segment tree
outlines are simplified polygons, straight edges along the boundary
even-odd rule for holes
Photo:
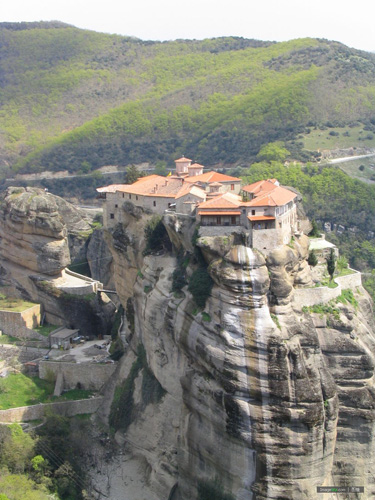
[[[275,142],[269,143],[262,146],[257,156],[257,159],[269,162],[274,161],[280,162],[284,162],[286,158],[290,155],[290,152],[284,147],[284,143],[281,141],[277,141]]]
[[[47,488],[43,485],[39,485],[24,475],[16,474],[5,474],[0,477],[0,499],[8,499],[46,500],[51,499],[51,495]]]
[[[188,290],[191,292],[198,307],[205,307],[206,302],[211,293],[212,288],[214,283],[206,267],[200,267],[195,270],[191,276],[188,287]]]
[[[146,241],[146,247],[144,251],[144,255],[154,252],[162,250],[170,247],[170,241],[168,235],[162,220],[161,216],[155,215],[147,222],[144,232]]]
[[[314,249],[310,251],[308,258],[308,264],[313,267],[314,267],[318,264],[318,260],[316,255]]]
[[[168,174],[168,172],[166,166],[166,162],[162,161],[158,161],[155,166],[155,168],[154,173],[161,176],[167,176]]]
[[[327,269],[330,276],[330,281],[332,281],[336,265],[336,259],[335,255],[334,250],[335,249],[331,248],[329,256],[326,259],[327,265]]]
[[[20,425],[15,423],[8,426],[7,431],[2,433],[0,437],[0,466],[6,467],[10,471],[13,473],[23,473],[29,464],[33,454],[34,442],[29,434],[24,433]]]
[[[309,234],[309,236],[316,237],[320,236],[320,232],[317,224],[315,220],[313,218],[312,222],[311,220],[312,228]]]
[[[141,176],[141,174],[138,169],[135,165],[132,165],[128,167],[126,171],[126,183],[128,184],[132,184],[138,180]]]
[[[343,272],[344,270],[348,268],[348,261],[346,257],[344,256],[340,256],[337,260],[337,268],[339,273]]]

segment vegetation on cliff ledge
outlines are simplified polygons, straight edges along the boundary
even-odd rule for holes
[[[150,403],[158,403],[164,395],[165,391],[160,384],[152,372],[148,365],[146,357],[146,353],[143,345],[139,344],[137,350],[137,357],[131,368],[128,376],[122,384],[116,388],[110,411],[109,420],[110,427],[115,431],[120,430],[124,432],[143,409]],[[133,396],[136,378],[138,377],[142,370],[142,386],[141,391],[142,401],[141,405],[135,405]]]

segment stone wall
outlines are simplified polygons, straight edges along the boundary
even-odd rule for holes
[[[0,310],[0,329],[4,334],[22,339],[34,339],[42,341],[46,339],[42,335],[32,329],[40,324],[40,304],[35,305],[25,311],[19,312]]]
[[[298,303],[302,306],[312,306],[323,303],[326,303],[333,299],[337,298],[341,294],[344,289],[352,289],[361,286],[361,273],[356,271],[352,274],[333,279],[339,285],[335,288],[321,287],[294,289],[294,301]]]
[[[353,274],[346,275],[341,277],[335,278],[335,282],[337,282],[340,286],[341,284],[342,289],[350,288],[354,288],[361,285],[362,284],[361,273],[357,271],[350,269],[355,272],[353,272]]]
[[[41,311],[41,305],[39,304],[35,304],[35,305],[25,310],[20,313],[25,323],[26,327],[32,329],[40,325]]]
[[[100,406],[103,400],[102,396],[83,400],[59,402],[14,408],[6,410],[0,410],[0,422],[3,423],[24,422],[43,418],[47,412],[52,412],[69,417],[81,414],[91,414],[96,412]]]
[[[274,249],[277,246],[283,244],[283,236],[282,232],[277,229],[261,229],[257,230],[252,230],[252,247],[258,250],[262,253],[267,255],[269,251]]]
[[[93,284],[87,283],[86,284],[78,287],[79,286],[73,286],[71,287],[63,285],[58,287],[61,290],[66,293],[83,296],[85,295],[89,295],[93,293],[96,293],[96,289],[95,291]]]
[[[103,289],[103,284],[98,281],[83,275],[74,272],[68,269],[65,269],[65,274],[81,280],[82,284],[81,286],[68,286],[64,285],[57,287],[66,293],[70,293],[76,295],[88,295],[92,293],[97,293],[97,291]]]
[[[245,233],[247,232],[243,226],[201,226],[199,229],[199,237],[230,236],[233,232],[239,233]]]
[[[64,382],[63,386],[64,390],[75,389],[79,383],[82,389],[93,390],[100,390],[114,372],[116,368],[116,364],[83,363],[75,363],[59,361],[41,361],[39,365],[39,377],[45,380],[51,372],[56,376],[60,373],[62,373]]]

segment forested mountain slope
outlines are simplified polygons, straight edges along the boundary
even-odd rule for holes
[[[199,161],[207,165],[226,163],[246,162],[255,156],[262,144],[279,139],[292,140],[308,126],[321,125],[329,122],[343,126],[359,120],[371,128],[375,115],[375,55],[348,48],[336,42],[313,39],[300,39],[282,43],[262,42],[231,37],[206,40],[180,40],[169,42],[149,42],[127,37],[92,32],[55,22],[51,23],[0,23],[0,165],[24,171],[53,170],[88,171],[106,164],[126,164],[143,161],[168,161],[185,152],[194,151]]]

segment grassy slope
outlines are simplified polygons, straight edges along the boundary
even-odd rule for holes
[[[375,99],[375,56],[348,49],[340,44],[319,40],[303,39],[274,44],[264,44],[236,38],[155,43],[81,30],[71,27],[37,27],[25,30],[6,29],[0,25],[0,99],[1,105],[0,158],[24,170],[62,169],[67,167],[72,171],[86,170],[110,163],[125,164],[141,161],[172,160],[174,156],[191,151],[205,164],[247,161],[258,151],[261,144],[278,138],[287,139],[302,131],[308,122],[320,123],[329,120],[347,121],[371,118]]]
[[[47,403],[61,401],[83,399],[90,397],[92,391],[74,389],[66,392],[59,397],[53,397],[54,382],[43,380],[38,377],[32,377],[19,373],[17,374],[9,374],[6,378],[1,379],[0,392],[0,409],[7,409],[11,408],[38,404],[39,403]]]

